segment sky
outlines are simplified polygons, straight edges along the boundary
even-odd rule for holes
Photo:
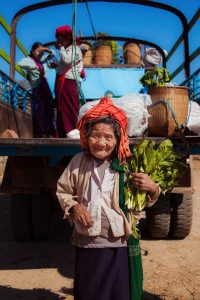
[[[178,18],[169,12],[163,12],[159,9],[155,9],[139,5],[135,5],[122,3],[94,2],[88,2],[91,16],[94,26],[96,32],[105,32],[114,36],[131,37],[148,40],[157,44],[163,49],[169,51],[182,32],[182,25]],[[65,4],[31,12],[21,17],[17,26],[17,37],[29,52],[33,42],[38,41],[44,43],[55,40],[54,35],[56,27],[68,24],[72,26],[72,20],[74,9],[74,4]],[[0,14],[10,26],[13,17],[18,10],[24,7],[42,1],[34,0],[0,0]],[[86,8],[85,2],[77,4],[76,31],[78,36],[81,30],[83,36],[93,35],[93,31]],[[200,6],[200,0],[160,0],[159,2],[173,5],[181,10],[186,16],[189,22]],[[190,54],[199,47],[200,35],[200,19],[189,34],[190,50]],[[183,61],[183,46],[181,45],[167,66],[171,74]],[[0,46],[8,55],[10,51],[10,40],[8,35],[0,26]],[[9,67],[0,57],[0,67],[4,72],[9,73]],[[191,74],[200,66],[200,57],[196,61],[191,64]],[[184,79],[183,73],[173,80],[176,84],[181,83]],[[17,49],[16,62],[24,56],[19,49]],[[52,81],[53,74],[49,74],[50,77]],[[19,77],[16,72],[16,77]]]

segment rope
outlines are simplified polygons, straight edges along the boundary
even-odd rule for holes
[[[96,38],[96,33],[93,22],[91,16],[88,4],[87,0],[85,0],[85,3],[88,14],[92,28],[95,38]]]
[[[148,105],[148,110],[160,103],[164,103],[167,104],[168,107],[171,112],[173,118],[176,124],[177,129],[181,129],[185,126],[183,124],[179,125],[178,120],[177,122],[176,116],[169,102],[167,101],[169,100],[158,100],[158,101],[149,106]]]
[[[73,15],[72,30],[73,34],[72,35],[72,41],[73,39],[72,46],[72,73],[76,81],[79,95],[79,97],[81,105],[85,104],[86,102],[83,92],[81,88],[80,75],[77,71],[76,73],[76,52],[77,48],[76,39],[76,20],[77,10],[76,12],[77,6],[77,0],[73,0],[74,2],[74,11]]]
[[[190,108],[188,116],[186,121],[184,125],[182,124],[179,125],[178,121],[177,120],[176,116],[169,102],[165,99],[166,100],[159,100],[151,105],[147,107],[148,110],[160,103],[163,103],[167,105],[171,113],[174,120],[179,133],[182,139],[188,153],[189,153],[190,147],[186,139],[185,138],[184,133],[180,130],[184,128],[185,127],[183,126],[188,124],[189,117],[191,110],[191,106]]]
[[[185,124],[188,125],[190,117],[192,105],[192,101],[189,101],[189,110],[186,122]]]

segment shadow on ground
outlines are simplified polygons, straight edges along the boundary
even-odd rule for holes
[[[46,289],[34,289],[30,290],[26,289],[24,290],[8,287],[10,286],[0,286],[0,299],[5,300],[17,300],[15,299],[30,300],[66,300],[66,298],[65,296],[61,296]]]
[[[58,215],[56,219],[56,228],[55,237],[47,241],[39,241],[17,242],[14,239],[11,232],[10,219],[10,208],[9,197],[5,196],[0,200],[0,246],[1,250],[0,261],[0,271],[7,270],[25,270],[51,268],[55,268],[64,277],[73,279],[74,273],[74,248],[70,242],[72,231],[71,227],[67,221],[62,220],[62,215]],[[73,290],[70,288],[62,287],[59,292],[63,295],[60,295],[45,288],[27,289],[19,289],[10,287],[11,286],[4,286],[0,286],[0,300],[14,300],[18,299],[31,300],[57,300],[68,299],[67,295],[73,295]],[[162,299],[158,296],[144,292],[144,300],[157,300]],[[143,249],[142,251],[142,255],[149,255]]]

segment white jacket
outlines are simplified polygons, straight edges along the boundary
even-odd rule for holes
[[[56,69],[57,74],[61,75],[62,74],[66,72],[65,77],[65,78],[72,79],[76,79],[76,77],[78,81],[81,81],[80,74],[83,68],[82,53],[79,47],[77,46],[73,48],[73,46],[71,45],[65,49],[63,46],[61,47],[59,52],[60,56],[60,61],[59,59],[58,65]],[[72,58],[74,61],[74,65],[72,68]],[[67,72],[65,71],[68,70]]]

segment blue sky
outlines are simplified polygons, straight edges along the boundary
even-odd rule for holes
[[[168,12],[163,12],[158,9],[154,9],[137,5],[100,2],[89,2],[89,6],[91,14],[96,32],[106,32],[111,35],[127,37],[133,37],[148,40],[156,43],[164,49],[169,51],[176,40],[182,32],[182,26],[177,17]],[[72,25],[73,4],[63,5],[57,6],[34,11],[21,17],[17,27],[17,37],[29,52],[32,44],[36,41],[39,41],[43,43],[54,40],[54,33],[56,27],[67,24]],[[15,13],[20,9],[24,7],[42,1],[34,0],[1,0],[0,10],[0,14],[4,17],[8,24],[10,24]],[[164,3],[174,5],[181,10],[185,14],[189,22],[200,5],[200,0],[171,0],[159,1]],[[80,29],[84,35],[93,35],[92,29],[86,9],[85,3],[77,4],[77,25],[76,23],[77,35]],[[190,54],[199,47],[200,33],[200,22],[199,20],[194,29],[190,33]],[[183,61],[183,48],[181,45],[176,52],[168,67],[171,72]],[[9,54],[9,37],[0,27],[0,47]],[[8,73],[9,68],[0,57],[1,69]],[[197,64],[200,65],[200,59],[191,65],[191,71],[194,72],[197,68]],[[17,50],[17,61],[24,56],[20,50]],[[182,75],[174,80],[178,83],[184,79]]]

